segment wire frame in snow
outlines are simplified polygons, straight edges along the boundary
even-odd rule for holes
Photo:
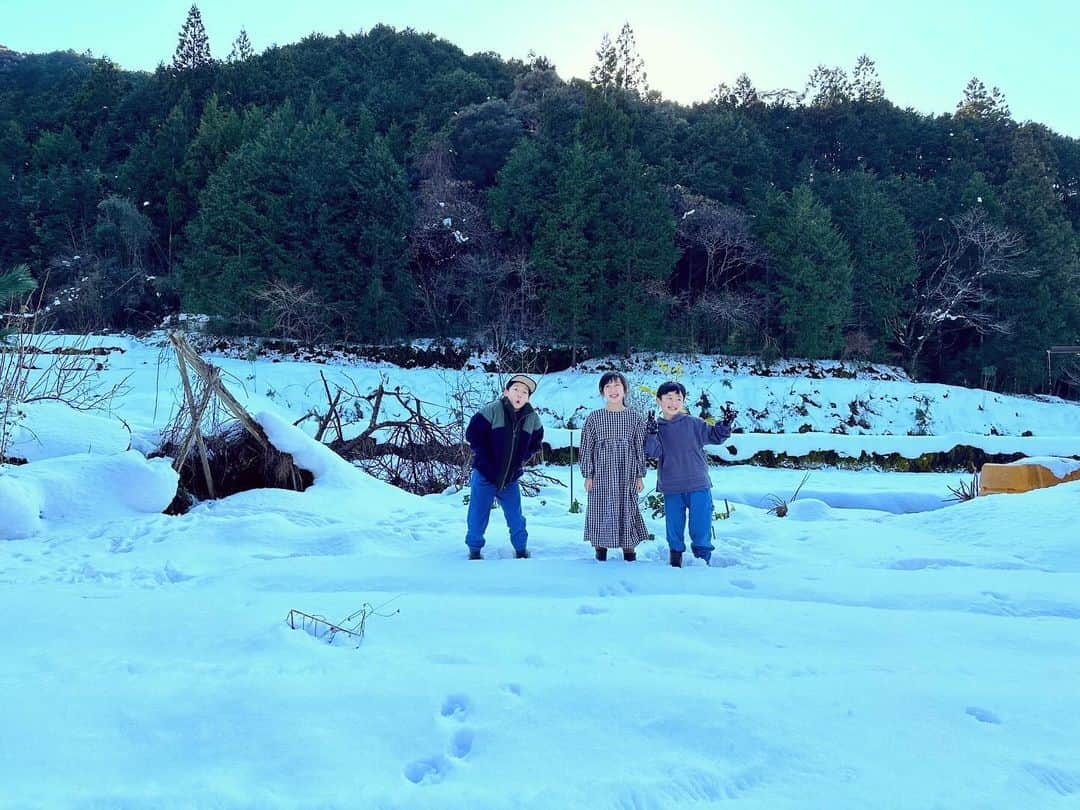
[[[363,608],[350,616],[340,624],[333,623],[323,617],[310,614],[291,608],[287,617],[287,621],[291,629],[300,629],[317,639],[333,644],[338,636],[342,636],[358,645],[362,641],[366,626],[366,620],[372,609],[370,605],[365,604]],[[355,622],[352,627],[343,626],[350,620]]]

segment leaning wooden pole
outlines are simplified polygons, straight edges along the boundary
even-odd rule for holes
[[[232,396],[221,382],[213,367],[206,363],[193,349],[182,336],[172,332],[170,338],[178,357],[184,358],[194,371],[217,395],[222,403],[237,419],[240,423],[258,442],[264,448],[268,446],[268,441],[263,431],[252,419],[244,407]]]
[[[200,428],[205,404],[201,406],[197,405],[189,378],[184,358],[178,354],[178,366],[188,407],[192,418],[191,432],[197,445],[203,472],[210,498],[216,498],[207,452]],[[203,397],[203,403],[207,402],[209,398]],[[179,466],[184,462],[180,459]]]

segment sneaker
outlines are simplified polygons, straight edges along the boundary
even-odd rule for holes
[[[673,550],[669,552],[669,562],[672,567],[681,568],[682,566],[682,562],[683,552]]]
[[[468,555],[468,560],[479,560],[484,559],[480,549],[470,549]]]
[[[636,551],[630,550],[623,550],[623,557],[624,561],[629,562],[636,561]]]
[[[603,547],[596,547],[595,552],[595,557],[597,561],[606,561],[607,557],[607,548]]]
[[[520,559],[525,559],[531,556],[530,552],[526,549],[516,549],[515,552],[515,558]]]

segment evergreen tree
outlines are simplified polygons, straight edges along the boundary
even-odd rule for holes
[[[627,91],[643,99],[648,93],[647,76],[643,60],[638,53],[634,33],[628,22],[624,24],[613,44],[606,33],[603,37],[600,48],[596,52],[597,60],[590,72],[590,80],[595,87],[607,93],[614,91]]]
[[[853,73],[852,82],[852,88],[855,100],[866,103],[878,102],[884,100],[884,91],[876,69],[876,64],[868,55],[864,54],[858,57]]]
[[[510,238],[522,245],[530,245],[547,199],[555,192],[558,167],[550,152],[533,138],[523,138],[518,143],[497,175],[497,182],[488,192],[488,206],[493,226],[507,233]]]
[[[809,98],[811,106],[820,107],[829,107],[851,101],[853,94],[853,86],[845,71],[838,67],[831,68],[820,64],[815,67],[807,81],[803,96]]]
[[[60,132],[43,132],[33,145],[30,160],[32,173],[28,180],[28,200],[25,207],[34,241],[29,250],[42,264],[55,255],[88,249],[95,215],[95,207],[101,195],[102,176],[100,170],[86,163],[80,143],[70,128],[66,127]]]
[[[537,225],[532,257],[537,273],[540,301],[553,338],[567,340],[575,350],[583,341],[594,343],[601,325],[594,319],[594,309],[599,303],[598,295],[606,295],[603,286],[602,264],[593,246],[602,187],[598,164],[599,157],[579,142],[568,149],[561,163],[553,195],[548,201]]]
[[[408,195],[403,172],[382,142],[365,145],[362,153],[346,128],[331,114],[311,112],[300,118],[288,103],[270,117],[255,139],[239,146],[209,178],[196,215],[188,229],[183,266],[183,288],[186,305],[214,314],[259,318],[259,293],[278,282],[316,292],[327,320],[337,319],[336,332],[366,339],[396,336],[406,329],[408,287],[402,272],[407,259]]]
[[[746,114],[723,105],[716,104],[700,106],[679,131],[675,149],[678,182],[689,189],[720,202],[745,203],[753,187],[768,180],[774,157],[772,149],[758,125]]]
[[[1044,131],[1028,124],[1016,133],[1013,156],[1003,193],[1006,224],[1013,230],[1024,235],[1024,252],[1016,261],[1018,273],[1002,282],[999,297],[1000,314],[1011,321],[1011,332],[995,341],[994,359],[999,379],[1004,378],[1011,389],[1038,392],[1045,384],[1045,350],[1052,345],[1075,343],[1080,323],[1080,241],[1064,213],[1058,193],[1052,153]]]
[[[185,89],[177,102],[169,111],[163,123],[151,133],[144,132],[119,170],[119,186],[123,196],[133,199],[142,211],[149,216],[162,239],[165,249],[165,272],[171,271],[177,248],[173,241],[182,231],[194,208],[195,202],[188,194],[182,179],[181,169],[195,128],[196,112],[191,96]]]
[[[748,74],[744,73],[739,74],[733,87],[729,86],[725,83],[721,83],[714,92],[713,99],[714,103],[727,105],[732,107],[746,109],[750,108],[761,103],[761,99]]]
[[[172,65],[173,69],[180,72],[194,70],[212,63],[212,59],[207,36],[198,7],[193,3],[185,21],[179,33],[178,43],[173,58]]]
[[[770,256],[772,280],[778,295],[778,320],[781,348],[788,354],[806,357],[835,357],[841,352],[844,339],[843,331],[851,319],[852,293],[852,270],[850,249],[832,222],[829,209],[815,197],[806,184],[796,187],[789,196],[774,191],[770,196],[765,244]]]
[[[891,340],[893,331],[904,307],[904,299],[917,274],[916,249],[913,232],[898,206],[890,197],[876,176],[866,172],[846,173],[827,185],[832,216],[851,249],[853,269],[852,282],[853,326],[878,344],[879,350]]]
[[[19,264],[8,270],[0,271],[0,311],[6,312],[16,298],[34,291],[37,286],[26,264]],[[0,320],[0,341],[5,340],[11,331]],[[3,402],[4,391],[0,388],[0,403]]]
[[[233,42],[227,61],[231,63],[247,61],[254,56],[254,51],[247,32],[245,28],[241,28],[240,32]]]
[[[961,118],[990,119],[1001,119],[1010,117],[1010,111],[1002,91],[996,86],[989,90],[979,78],[973,77],[965,87],[963,99],[957,104],[956,116]]]
[[[471,182],[480,189],[490,186],[523,132],[521,123],[505,101],[495,100],[466,108],[452,123],[449,136],[450,143],[456,154],[458,176]]]
[[[36,285],[26,265],[22,264],[0,273],[0,306],[7,306],[13,298],[31,291],[35,289]]]
[[[360,308],[367,325],[356,330],[364,336],[382,340],[401,336],[408,321],[412,289],[407,267],[410,255],[405,236],[409,233],[413,220],[412,202],[405,172],[392,155],[384,139],[377,137],[365,151],[357,171],[356,213],[360,230],[357,246],[357,256],[362,268],[361,277],[353,279],[344,274],[338,275],[338,281],[348,285],[363,285],[365,289]]]
[[[607,347],[627,351],[655,344],[670,302],[665,284],[679,256],[675,243],[675,224],[669,195],[660,186],[655,171],[645,165],[636,150],[629,150],[606,161],[597,234],[592,250],[603,264],[603,286],[595,292],[599,297],[597,314]]]

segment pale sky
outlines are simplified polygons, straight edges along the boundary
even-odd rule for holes
[[[848,2],[835,0],[681,0],[670,5],[643,1],[548,0],[544,2],[393,0],[317,0],[308,4],[278,0],[204,0],[198,3],[215,57],[224,58],[241,27],[246,28],[255,50],[298,41],[310,32],[352,34],[380,23],[434,33],[469,52],[486,51],[523,59],[531,49],[551,59],[562,77],[587,76],[604,32],[614,37],[625,21],[631,23],[652,86],[667,98],[687,103],[707,99],[719,82],[733,83],[739,73],[747,72],[758,89],[802,89],[811,70],[819,63],[851,70],[860,53],[875,59],[887,97],[894,103],[926,113],[952,112],[972,75],[1002,89],[1017,121],[1036,120],[1063,134],[1080,138],[1080,106],[1075,101],[1080,70],[1080,2],[1061,0],[967,0]],[[39,52],[70,49],[108,56],[125,69],[149,69],[170,60],[191,0],[3,0],[0,43],[16,51]]]

